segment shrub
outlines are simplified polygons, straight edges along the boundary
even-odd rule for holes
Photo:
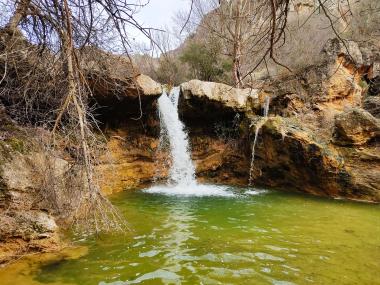
[[[221,49],[221,45],[218,43],[212,43],[208,42],[204,43],[190,42],[185,48],[179,58],[181,62],[185,63],[189,66],[190,70],[190,77],[198,79],[207,81],[226,82],[228,77],[228,72],[231,72],[232,68],[232,62],[222,56]]]

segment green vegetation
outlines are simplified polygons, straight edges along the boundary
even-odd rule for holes
[[[231,60],[223,58],[221,54],[221,45],[218,43],[203,43],[191,42],[184,50],[180,57],[180,61],[189,65],[190,69],[189,73],[189,77],[198,79],[206,81],[219,81],[224,82],[228,79],[228,74],[232,69],[232,64]]]
[[[24,143],[25,142],[20,139],[13,137],[9,139],[8,138],[5,142],[12,148],[12,150],[16,151],[20,153],[24,153],[26,152],[26,148]]]

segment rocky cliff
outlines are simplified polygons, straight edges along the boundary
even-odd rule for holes
[[[298,74],[284,78],[257,83],[259,88],[238,89],[222,84],[193,80],[182,84],[179,106],[180,114],[189,131],[193,154],[199,180],[207,182],[247,185],[251,173],[255,185],[275,187],[289,191],[299,191],[322,196],[379,202],[380,174],[378,149],[379,125],[376,108],[368,103],[379,96],[370,92],[376,84],[376,71],[377,57],[366,61],[359,46],[355,42],[350,43],[350,56],[344,53],[344,47],[334,39],[328,42],[321,54],[324,62],[316,66],[311,66]],[[110,186],[104,187],[109,192],[127,188],[133,188],[150,183],[154,177],[165,179],[166,172],[157,163],[166,153],[157,153],[159,124],[155,110],[155,100],[151,100],[150,105],[143,108],[143,117],[140,123],[124,117],[122,123],[109,129],[109,144],[114,160],[101,166],[102,170],[116,178]],[[250,170],[251,152],[257,125],[261,123],[253,168]],[[263,108],[266,98],[270,98],[269,118],[263,118]]]

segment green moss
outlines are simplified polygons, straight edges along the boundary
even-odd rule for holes
[[[279,117],[274,117],[267,120],[264,125],[267,130],[272,134],[278,134],[282,132],[283,122],[283,120]]]
[[[360,79],[359,86],[364,89],[368,89],[369,85],[368,84],[365,80],[361,80]]]
[[[26,153],[26,147],[24,141],[18,138],[13,137],[4,141],[10,146],[12,150],[21,153]]]
[[[3,131],[12,132],[17,131],[20,129],[17,126],[12,123],[9,123],[5,122],[5,123],[1,125],[0,130]]]

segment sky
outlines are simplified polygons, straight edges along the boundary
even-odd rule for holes
[[[132,0],[127,3],[134,4],[147,4],[143,7],[138,9],[137,14],[134,15],[134,17],[142,27],[151,28],[165,29],[165,27],[172,27],[174,23],[173,17],[180,11],[189,12],[190,8],[190,4],[189,0]],[[140,46],[140,43],[144,43],[146,46],[150,46],[150,41],[139,31],[131,28],[129,33],[132,46]],[[8,7],[10,0],[7,0],[3,3],[9,3],[6,5],[2,5],[3,1],[0,1],[0,15],[6,9],[3,7]],[[4,24],[8,21],[8,17],[0,16],[0,25]],[[137,50],[132,50],[132,52],[140,52]],[[5,11],[5,14],[10,13],[9,11]]]
[[[140,9],[135,18],[143,27],[160,28],[171,27],[174,23],[174,17],[178,11],[188,11],[190,8],[189,0],[150,0],[148,4]],[[140,33],[136,31],[132,33],[133,37],[136,42],[141,42],[148,43],[149,41]],[[148,2],[148,0],[141,0],[142,4]]]

